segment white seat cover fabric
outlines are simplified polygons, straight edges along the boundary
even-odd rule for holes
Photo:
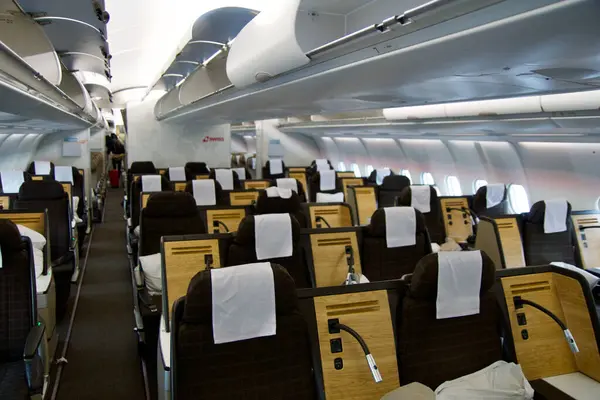
[[[279,178],[281,179],[276,179],[276,183],[278,188],[285,189],[289,189],[297,193],[299,192],[298,187],[298,183],[296,179],[292,178]]]
[[[283,173],[283,160],[281,159],[269,159],[270,174],[273,175],[279,175]]]
[[[431,212],[431,191],[430,186],[426,185],[417,186],[415,185],[410,187],[411,191],[411,206],[423,213],[427,213]]]
[[[196,206],[212,206],[216,205],[216,193],[215,184],[214,180],[210,179],[205,179],[201,180],[196,180],[192,181],[193,196],[196,202]]]
[[[161,254],[157,253],[152,255],[142,256],[139,257],[139,264],[144,274],[145,281],[145,285],[151,295],[157,295],[162,293],[162,277]]]
[[[54,175],[56,181],[74,184],[73,172],[72,167],[68,166],[55,166]]]
[[[254,217],[255,221],[255,241],[257,260],[263,260],[277,258],[290,257],[293,253],[292,226],[289,214],[269,214],[265,215],[257,215]]]
[[[186,180],[185,168],[183,167],[173,167],[169,168],[169,180],[175,182],[185,182]]]
[[[490,400],[532,400],[535,392],[524,375],[520,366],[513,363],[508,363],[504,361],[498,361],[479,371],[442,384],[435,391],[435,400],[479,400],[483,399]]]
[[[376,172],[376,181],[377,185],[381,185],[383,182],[384,178],[390,175],[391,175],[391,170],[388,168],[384,168],[380,169],[377,169]]]
[[[339,203],[344,202],[344,194],[343,192],[339,192],[334,194],[324,193],[319,192],[316,196],[316,202],[319,203]]]
[[[491,184],[487,186],[486,199],[486,207],[491,208],[501,203],[504,199],[505,193],[506,188],[504,184]]]
[[[245,340],[261,337],[276,335],[276,313],[274,279],[271,263],[266,262],[221,268],[211,270],[212,304],[212,322],[214,343],[219,344]]]
[[[585,270],[576,266],[567,263],[561,262],[553,262],[550,264],[558,267],[568,269],[572,271],[576,272],[584,277],[589,284],[590,288],[594,288],[600,282],[600,278],[593,274],[588,272]]]
[[[388,248],[395,248],[399,247],[412,246],[416,244],[416,216],[415,209],[411,207],[388,207],[384,209],[386,221],[386,243]]]
[[[142,181],[142,191],[145,193],[158,192],[162,191],[162,177],[159,175],[144,175],[141,177]]]
[[[34,167],[35,175],[49,175],[51,171],[51,165],[49,161],[34,161]]]
[[[241,167],[242,168],[232,168],[232,171],[236,172],[240,181],[245,181],[246,179],[246,172],[245,168]]]
[[[2,184],[2,189],[3,193],[10,194],[14,194],[19,192],[20,187],[24,182],[24,175],[22,171],[18,171],[0,171],[0,177]]]
[[[480,294],[482,270],[482,260],[480,251],[465,251],[463,252],[442,252],[438,253],[438,281],[436,307],[437,315],[437,319],[441,319],[459,317],[477,314],[480,312]]]
[[[553,200],[544,201],[545,205],[544,227],[544,231],[546,234],[564,232],[567,230],[567,226],[566,222],[568,209],[567,201],[563,199],[555,199]]]
[[[215,176],[216,180],[220,183],[224,191],[225,190],[232,190],[234,189],[234,185],[233,172],[229,169],[216,169],[215,172]]]
[[[26,236],[31,240],[33,249],[34,262],[36,278],[42,275],[44,264],[44,254],[43,250],[47,242],[46,238],[40,233],[25,226],[21,225],[17,225],[21,236]]]
[[[293,193],[291,189],[286,189],[278,187],[270,187],[266,189],[267,196],[270,198],[274,198],[279,197],[284,199],[288,199],[291,198]]]
[[[336,172],[333,170],[325,170],[327,171],[322,171],[318,174],[320,174],[320,190],[323,191],[328,191],[335,190],[336,188]]]

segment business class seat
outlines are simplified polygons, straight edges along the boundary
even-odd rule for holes
[[[55,166],[54,173],[54,179],[61,183],[71,183],[72,187],[73,207],[73,213],[75,213],[80,221],[78,221],[77,226],[80,251],[82,248],[87,228],[87,217],[85,207],[85,193],[84,178],[83,176],[76,167],[69,167]]]
[[[379,208],[388,207],[393,207],[396,203],[396,198],[400,196],[405,188],[410,187],[411,183],[409,178],[401,175],[389,175],[384,178],[382,184],[377,188],[378,196],[378,204]]]
[[[38,354],[40,346],[43,342],[45,326],[42,322],[38,323],[38,317],[34,300],[36,295],[34,262],[30,257],[32,252],[30,239],[22,238],[17,227],[11,220],[0,220],[0,244],[2,268],[0,268],[0,322],[0,399],[19,399],[42,398],[44,375],[44,369],[42,361]]]
[[[474,196],[473,201],[473,211],[479,216],[486,216],[491,217],[511,214],[508,199],[508,191],[505,185],[501,184],[494,184],[480,187]]]
[[[209,179],[213,179],[219,182],[224,190],[239,190],[244,188],[239,178],[238,174],[234,171],[230,169],[213,169],[209,175]]]
[[[29,165],[26,171],[28,173],[32,176],[41,177],[45,180],[46,179],[53,179],[54,175],[54,170],[55,166],[54,163],[46,161],[32,161]]]
[[[148,174],[133,182],[131,186],[130,206],[131,212],[131,223],[129,227],[132,234],[139,225],[141,202],[142,193],[144,194],[148,194],[154,191],[168,191],[172,190],[172,185],[166,177],[159,175],[153,175],[156,176],[160,176],[160,183],[161,187],[160,190],[156,190],[144,188],[145,177],[152,176]]]
[[[362,272],[371,282],[384,280],[399,279],[408,274],[412,274],[419,261],[426,255],[431,253],[431,245],[424,218],[422,213],[410,207],[394,207],[385,209],[379,209],[373,214],[370,224],[366,227],[363,237],[363,249],[361,254],[362,264]]]
[[[301,204],[300,197],[297,193],[292,192],[290,198],[284,198],[277,196],[270,197],[270,195],[267,191],[263,191],[259,196],[255,206],[255,213],[259,215],[270,214],[276,214],[285,213],[293,215],[299,223],[301,229],[308,228],[308,222],[305,214],[302,209]]]
[[[423,193],[426,201],[427,194],[420,192],[424,189],[417,189],[420,187],[428,187],[426,186],[416,186],[415,192],[413,197],[413,186],[409,186],[401,192],[397,199],[397,205],[414,207],[421,211],[424,217],[426,226],[432,243],[442,244],[446,241],[446,236],[440,203],[437,192],[433,186],[429,186],[429,200],[428,204],[420,204],[417,197]],[[413,200],[415,203],[413,206]]]
[[[207,166],[205,162],[189,162],[185,164],[186,180],[190,181],[196,179],[200,175],[209,175],[210,171]]]
[[[376,169],[372,171],[367,179],[368,184],[380,185],[382,184],[384,179],[388,176],[392,176],[396,175],[391,169],[387,168],[383,168],[379,169]]]
[[[305,188],[300,180],[293,178],[280,178],[273,181],[272,186],[275,186],[279,188],[286,189],[290,189],[298,194],[300,202],[304,203],[308,200]]]
[[[274,262],[286,268],[294,280],[297,288],[306,288],[311,286],[308,269],[306,265],[300,244],[300,226],[297,220],[289,214],[271,214],[265,215],[248,216],[241,222],[236,235],[228,251],[227,262],[228,266],[262,262]],[[278,216],[287,216],[292,224],[285,225],[275,220],[272,225],[262,225],[266,227],[257,233],[262,237],[257,241],[256,220],[264,220]],[[263,252],[258,249],[269,241],[276,246],[275,253],[285,245],[289,246],[285,254],[279,253],[273,256],[273,252]],[[286,234],[291,241],[282,243],[281,241]],[[284,245],[279,246],[280,242]]]
[[[67,303],[70,294],[71,280],[76,267],[75,250],[71,228],[71,222],[69,212],[69,199],[61,184],[53,180],[37,181],[25,182],[21,187],[14,208],[42,212],[48,210],[49,223],[50,229],[51,263],[56,285],[57,320],[61,319],[65,312]]]
[[[127,170],[127,186],[125,190],[127,201],[125,205],[126,215],[129,219],[131,216],[131,192],[132,186],[134,182],[134,176],[139,175],[147,175],[145,174],[153,175],[159,174],[152,161],[135,161],[131,165]]]
[[[202,191],[202,187],[196,186],[196,193],[194,187],[194,181],[210,181],[208,179],[204,179],[200,180],[192,180],[187,182],[185,192],[190,194],[196,199],[196,203],[198,207],[204,207],[220,205],[221,206],[229,205],[229,196],[224,192],[220,183],[214,180],[210,180],[211,181],[214,182],[214,205],[210,199],[204,200],[204,196],[198,191]]]
[[[418,382],[434,390],[445,381],[452,380],[480,370],[501,359],[500,312],[492,287],[495,283],[495,265],[484,252],[443,252],[428,255],[419,262],[412,277],[411,285],[398,310],[397,331],[399,332],[397,340],[401,382],[405,385],[414,382]],[[474,282],[470,286],[479,297],[479,312],[471,315],[450,317],[457,306],[438,293],[440,269],[457,271],[463,268],[466,275],[473,275],[471,262],[475,259],[480,253],[481,282]],[[440,260],[452,260],[449,264],[438,267]],[[467,281],[459,276],[457,280],[459,284]],[[460,296],[464,296],[464,288],[460,288]],[[447,279],[442,279],[441,285],[445,285]],[[455,295],[456,291],[450,291],[451,295]],[[436,304],[438,298],[440,304]]]
[[[263,178],[266,179],[273,180],[278,179],[285,178],[286,166],[282,160],[278,159],[274,159],[266,161],[266,165],[263,169]]]
[[[300,312],[293,280],[283,267],[271,263],[274,291],[274,310],[276,321],[276,334],[258,337],[249,335],[247,340],[237,340],[233,338],[222,339],[213,321],[221,321],[219,314],[213,315],[213,296],[220,296],[215,288],[216,270],[199,272],[191,281],[186,296],[174,305],[172,343],[173,353],[171,357],[172,366],[173,400],[201,399],[206,400],[237,399],[317,400],[312,368],[311,352],[307,324]],[[238,300],[243,314],[249,314],[253,306],[251,297],[246,299],[236,291],[231,302]],[[221,269],[221,274],[226,272],[233,273],[235,267]],[[244,304],[249,304],[248,313],[244,313]],[[253,285],[253,289],[263,290],[262,286],[257,287]],[[252,264],[238,268],[253,268]]]
[[[530,266],[541,265],[546,265],[553,262],[563,262],[574,265],[576,264],[575,257],[575,252],[576,244],[573,224],[571,218],[571,204],[563,200],[556,203],[563,203],[561,209],[557,210],[557,215],[553,217],[562,225],[556,229],[545,222],[546,218],[552,218],[554,213],[551,209],[549,210],[548,204],[555,204],[555,202],[540,201],[533,204],[529,213],[525,215],[523,223],[523,248],[525,257],[526,265]]]
[[[310,179],[310,198],[311,202],[318,202],[319,193],[327,195],[333,195],[341,192],[343,197],[343,190],[340,179],[337,176],[335,170],[326,170],[328,171],[316,172]],[[342,202],[345,200],[341,198],[337,202]]]

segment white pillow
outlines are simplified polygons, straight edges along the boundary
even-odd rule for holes
[[[44,252],[41,250],[34,248],[33,251],[34,262],[35,270],[35,274],[36,278],[40,277],[42,275],[44,264]]]
[[[21,225],[17,225],[18,228],[21,235],[24,236],[29,237],[32,243],[34,249],[42,250],[46,244],[46,239],[43,235],[25,226]]]
[[[151,255],[139,257],[139,263],[142,270],[144,274],[145,282],[146,287],[151,295],[157,295],[162,293],[162,286],[161,255],[160,253],[156,253]]]

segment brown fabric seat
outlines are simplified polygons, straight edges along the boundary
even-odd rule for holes
[[[285,199],[278,197],[269,198],[264,190],[259,196],[255,208],[255,213],[259,215],[264,214],[275,214],[286,213],[294,216],[302,229],[308,227],[308,220],[302,209],[301,204],[300,197],[297,193],[292,193],[292,197]]]
[[[294,280],[297,288],[306,288],[311,287],[308,268],[300,244],[300,225],[293,215],[291,216],[292,228],[293,253],[291,257],[264,260],[258,260],[256,253],[255,236],[255,216],[247,216],[240,224],[235,238],[228,251],[227,264],[229,266],[260,262],[271,262],[276,263],[286,268]]]
[[[403,385],[413,382],[419,382],[434,390],[445,381],[452,380],[477,371],[501,359],[500,312],[492,287],[495,282],[495,265],[485,253],[481,251],[482,263],[482,275],[480,297],[480,313],[476,315],[436,320],[436,305],[438,278],[438,254],[430,254],[419,262],[414,272],[410,288],[399,309],[398,318],[398,356],[400,367],[400,375]]]
[[[233,178],[233,182],[234,190],[239,190],[243,189],[243,185],[238,176],[237,172],[233,171],[232,170]],[[216,173],[214,168],[210,173],[209,178],[214,180],[217,181],[216,178]]]
[[[206,233],[205,225],[196,206],[194,199],[190,194],[182,192],[159,192],[151,195],[149,199],[146,207],[141,214],[141,219],[139,245],[139,255],[142,256],[160,253],[161,236],[181,235],[202,234]]]
[[[333,190],[324,191],[320,189],[321,178],[319,172],[315,172],[311,178],[308,184],[310,187],[310,202],[316,202],[317,193],[323,193],[332,194],[342,192],[343,188],[340,179],[336,177],[335,185],[335,189]]]
[[[410,187],[411,183],[409,178],[402,175],[390,175],[384,178],[383,182],[377,189],[378,204],[379,208],[389,207],[393,207],[396,203],[396,197],[399,197],[405,188]]]
[[[425,222],[432,243],[442,244],[445,242],[446,236],[442,212],[437,192],[433,186],[430,186],[430,212],[423,214]],[[396,206],[412,206],[412,191],[410,186],[402,190],[402,191],[398,197]]]
[[[133,182],[131,188],[130,206],[132,223],[131,228],[132,231],[139,225],[140,217],[141,200],[142,188],[143,190],[142,178],[138,179],[138,180]],[[166,177],[161,175],[161,187],[162,191],[169,191],[173,189],[171,184]],[[150,173],[145,175],[151,175]]]
[[[211,173],[207,166],[205,162],[188,162],[185,166],[186,180],[190,181],[196,179],[196,175],[207,175]]]
[[[500,203],[493,207],[489,208],[487,206],[487,185],[479,188],[474,196],[473,201],[473,211],[479,216],[484,216],[491,217],[511,214],[510,208],[508,200],[508,190],[505,190],[504,198]]]
[[[186,297],[176,303],[173,322],[173,366],[174,398],[181,400],[193,399],[216,400],[276,400],[312,400],[317,398],[313,374],[308,329],[306,322],[300,313],[293,280],[282,266],[272,264],[274,279],[277,324],[276,335],[222,344],[214,344],[212,324],[211,271],[202,271],[191,280]]]
[[[378,209],[372,216],[370,225],[366,227],[363,238],[363,250],[361,254],[362,266],[362,273],[371,281],[378,281],[396,279],[400,279],[404,274],[412,274],[418,262],[425,256],[431,253],[431,245],[425,224],[423,214],[415,209],[416,221],[416,232],[415,234],[416,244],[411,246],[392,248],[387,248],[386,233],[386,221],[384,209]]]
[[[539,201],[532,205],[530,212],[525,216],[523,226],[523,247],[527,266],[545,265],[554,262],[563,262],[574,265],[576,264],[575,257],[575,250],[576,246],[574,233],[574,229],[571,218],[571,206],[568,202],[566,221],[567,231],[547,234],[544,231],[544,223],[546,206],[544,201]]]
[[[230,205],[229,195],[224,192],[221,185],[218,181],[214,180],[215,185],[215,189],[216,205]],[[187,182],[185,192],[193,196],[193,178],[191,181]]]

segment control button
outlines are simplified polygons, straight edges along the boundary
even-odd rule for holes
[[[524,313],[520,313],[518,314],[517,315],[518,325],[523,326],[521,325],[526,325],[527,323],[526,317]]]
[[[338,358],[334,359],[334,368],[337,370],[339,370],[343,369],[343,362],[342,358]]]
[[[529,336],[528,335],[528,331],[525,329],[524,328],[521,332],[521,337],[522,335],[523,340],[528,340]]]
[[[331,349],[331,353],[340,353],[343,351],[342,344],[342,339],[340,338],[336,338],[338,339],[331,339],[330,342]]]

